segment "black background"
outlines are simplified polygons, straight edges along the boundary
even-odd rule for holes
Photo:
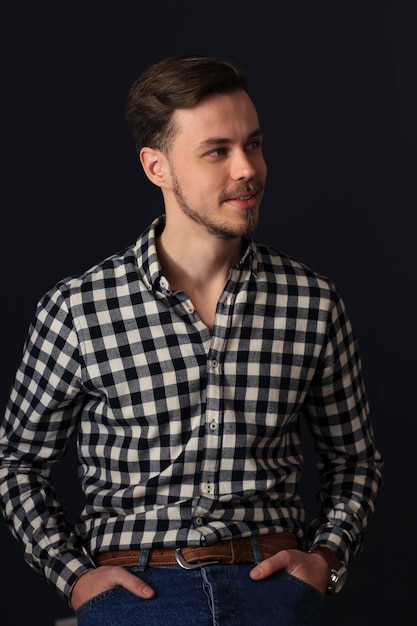
[[[414,623],[416,483],[415,336],[416,162],[416,2],[314,2],[249,0],[200,3],[196,1],[120,2],[21,2],[17,0],[0,6],[2,166],[2,271],[1,292],[2,366],[1,403],[4,408],[37,299],[59,279],[83,270],[129,244],[163,209],[160,193],[143,177],[124,115],[124,103],[130,85],[145,68],[167,56],[192,52],[230,57],[243,65],[265,134],[265,151],[269,172],[257,238],[293,256],[333,279],[340,287],[358,337],[377,442],[386,459],[385,482],[366,536],[365,549],[352,564],[349,578],[341,595],[326,600],[323,626],[403,626]],[[2,624],[6,626],[53,626],[55,619],[72,616],[71,610],[45,582],[24,563],[21,547],[0,523]],[[56,474],[59,489],[70,516],[75,516],[80,504],[73,447]],[[303,487],[308,506],[314,506],[313,456],[306,442],[307,469]]]

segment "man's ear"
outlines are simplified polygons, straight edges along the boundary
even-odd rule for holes
[[[161,151],[155,148],[145,147],[140,150],[139,156],[141,164],[146,175],[151,182],[160,187],[162,187],[165,180],[165,159]]]

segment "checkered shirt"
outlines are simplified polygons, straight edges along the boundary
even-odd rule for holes
[[[66,599],[77,577],[90,567],[97,551],[209,544],[221,539],[283,531],[333,544],[345,560],[359,551],[381,480],[382,459],[374,444],[357,345],[342,301],[333,283],[285,255],[250,240],[241,261],[232,269],[218,303],[213,333],[204,325],[189,298],[183,292],[172,292],[156,258],[155,237],[164,217],[156,219],[134,245],[80,275],[63,280],[41,299],[25,347],[0,433],[0,500],[6,523],[25,546],[25,558],[32,567],[41,571]],[[50,470],[62,456],[75,429],[78,433],[78,449],[85,506],[74,529],[67,522],[51,485]],[[300,436],[300,416],[304,416],[316,448],[321,481],[320,510],[308,530],[305,526],[305,513],[299,490],[303,458]]]

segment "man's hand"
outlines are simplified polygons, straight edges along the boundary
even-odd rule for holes
[[[326,594],[329,578],[329,567],[325,559],[321,556],[317,554],[309,554],[299,550],[290,549],[288,550],[283,550],[258,564],[250,573],[250,577],[254,580],[261,580],[266,578],[278,571],[282,570],[302,580],[313,587],[323,596]]]
[[[121,566],[100,566],[96,569],[89,570],[78,579],[73,588],[71,595],[71,606],[75,611],[83,604],[95,596],[105,591],[120,585],[132,593],[144,599],[148,599],[154,597],[154,590],[141,580]]]

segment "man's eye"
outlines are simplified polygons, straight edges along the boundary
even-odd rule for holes
[[[217,156],[221,156],[225,154],[226,152],[225,148],[217,148],[215,149],[210,151],[209,154],[210,155]]]
[[[258,138],[257,140],[252,141],[246,146],[248,150],[255,150],[261,146],[261,142]]]

